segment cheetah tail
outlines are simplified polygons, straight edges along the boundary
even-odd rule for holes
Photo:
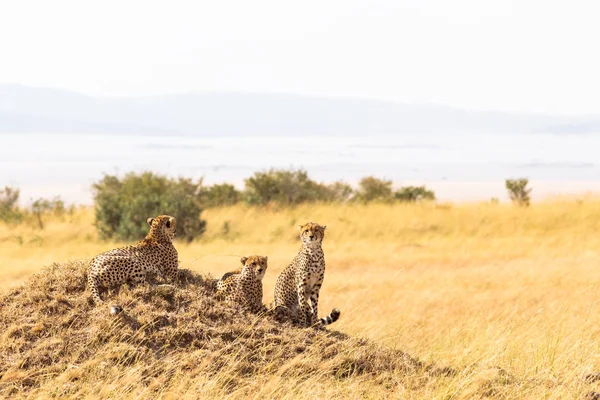
[[[321,318],[320,319],[321,326],[325,326],[333,323],[339,319],[341,312],[338,308],[334,308],[328,316]]]

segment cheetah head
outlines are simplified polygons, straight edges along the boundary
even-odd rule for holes
[[[267,268],[267,264],[268,256],[259,256],[256,255],[248,257],[242,257],[240,260],[243,266],[242,274],[246,271],[253,274],[258,281],[262,280],[265,274]]]
[[[174,239],[176,232],[176,220],[174,217],[166,215],[162,215],[154,218],[148,218],[147,221],[150,226],[150,233],[157,237],[164,237],[170,241]]]
[[[325,225],[322,226],[316,223],[310,222],[304,225],[299,225],[298,228],[300,231],[300,236],[303,244],[311,246],[316,245],[321,245],[323,240],[326,227]]]

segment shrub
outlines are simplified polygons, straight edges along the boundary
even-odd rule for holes
[[[17,222],[21,220],[23,216],[19,209],[17,205],[20,195],[20,190],[6,186],[4,189],[0,189],[0,220],[7,222]]]
[[[307,172],[301,169],[297,170],[292,169],[288,170],[283,170],[271,169],[267,171],[256,172],[252,177],[245,179],[245,196],[248,204],[257,205],[265,205],[271,203],[276,203],[288,205],[295,205],[300,203],[320,200],[323,195],[323,185],[316,183],[309,178]]]
[[[530,195],[531,189],[527,187],[528,183],[528,179],[524,178],[518,179],[507,179],[505,182],[505,186],[508,192],[510,198],[513,203],[519,206],[529,206],[530,202]]]
[[[43,221],[42,216],[48,213],[52,213],[57,216],[60,216],[66,213],[66,208],[64,203],[58,196],[50,200],[42,198],[37,199],[32,203],[31,210],[37,221],[38,225],[40,229],[44,229],[44,225]]]
[[[368,176],[361,179],[359,183],[359,187],[356,195],[356,199],[364,202],[379,201],[387,202],[393,200],[392,185],[392,181],[379,179],[372,176]]]
[[[208,207],[231,205],[238,203],[242,197],[242,193],[239,191],[231,184],[224,183],[222,184],[216,184],[209,187],[202,187],[200,194],[200,200],[202,205]]]
[[[355,191],[350,185],[345,182],[341,181],[337,181],[328,185],[321,185],[320,188],[319,200],[330,202],[345,202],[351,200],[355,195]]]
[[[101,239],[137,240],[143,238],[148,232],[147,218],[163,214],[172,215],[177,219],[177,237],[182,238],[189,242],[202,235],[205,230],[206,221],[200,219],[201,209],[199,198],[201,182],[195,184],[192,180],[183,178],[173,179],[147,172],[139,174],[129,173],[122,180],[115,176],[105,175],[103,179],[93,185],[95,202],[96,226]]]
[[[435,195],[433,191],[429,190],[424,186],[404,186],[394,193],[394,197],[398,200],[404,202],[414,202],[426,200],[435,200]]]

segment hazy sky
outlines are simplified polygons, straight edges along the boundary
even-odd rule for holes
[[[274,92],[397,100],[406,102],[447,104],[464,108],[573,114],[600,113],[600,54],[598,50],[600,5],[599,1],[501,0],[419,0],[265,1],[259,0],[215,1],[32,1],[20,0],[0,2],[0,82],[70,89],[96,95],[123,96],[199,90]]]

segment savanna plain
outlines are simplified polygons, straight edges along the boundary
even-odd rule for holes
[[[198,273],[170,299],[154,300],[150,288],[125,289],[116,295],[137,321],[138,328],[110,316],[105,307],[93,307],[68,296],[84,289],[85,259],[124,243],[99,241],[95,228],[93,208],[81,208],[61,217],[48,217],[42,230],[35,224],[0,225],[0,301],[3,323],[0,337],[4,371],[0,371],[0,392],[4,397],[203,398],[396,398],[455,399],[488,398],[525,399],[581,399],[600,389],[594,374],[600,371],[600,198],[582,197],[578,199],[552,199],[533,203],[529,208],[505,204],[393,204],[303,205],[291,208],[233,206],[206,209],[202,214],[208,229],[201,239],[192,243],[176,242],[182,269]],[[327,267],[318,307],[321,317],[337,306],[343,314],[326,332],[279,327],[259,316],[243,316],[208,299],[197,276],[217,277],[239,266],[239,257],[256,254],[270,257],[264,281],[264,304],[272,302],[275,279],[301,247],[296,226],[311,221],[328,226],[323,245]],[[25,320],[24,309],[31,316],[46,303],[53,305],[36,320]],[[51,294],[62,278],[65,294]],[[175,310],[173,304],[187,304],[185,313]],[[30,351],[19,363],[9,358]]]

